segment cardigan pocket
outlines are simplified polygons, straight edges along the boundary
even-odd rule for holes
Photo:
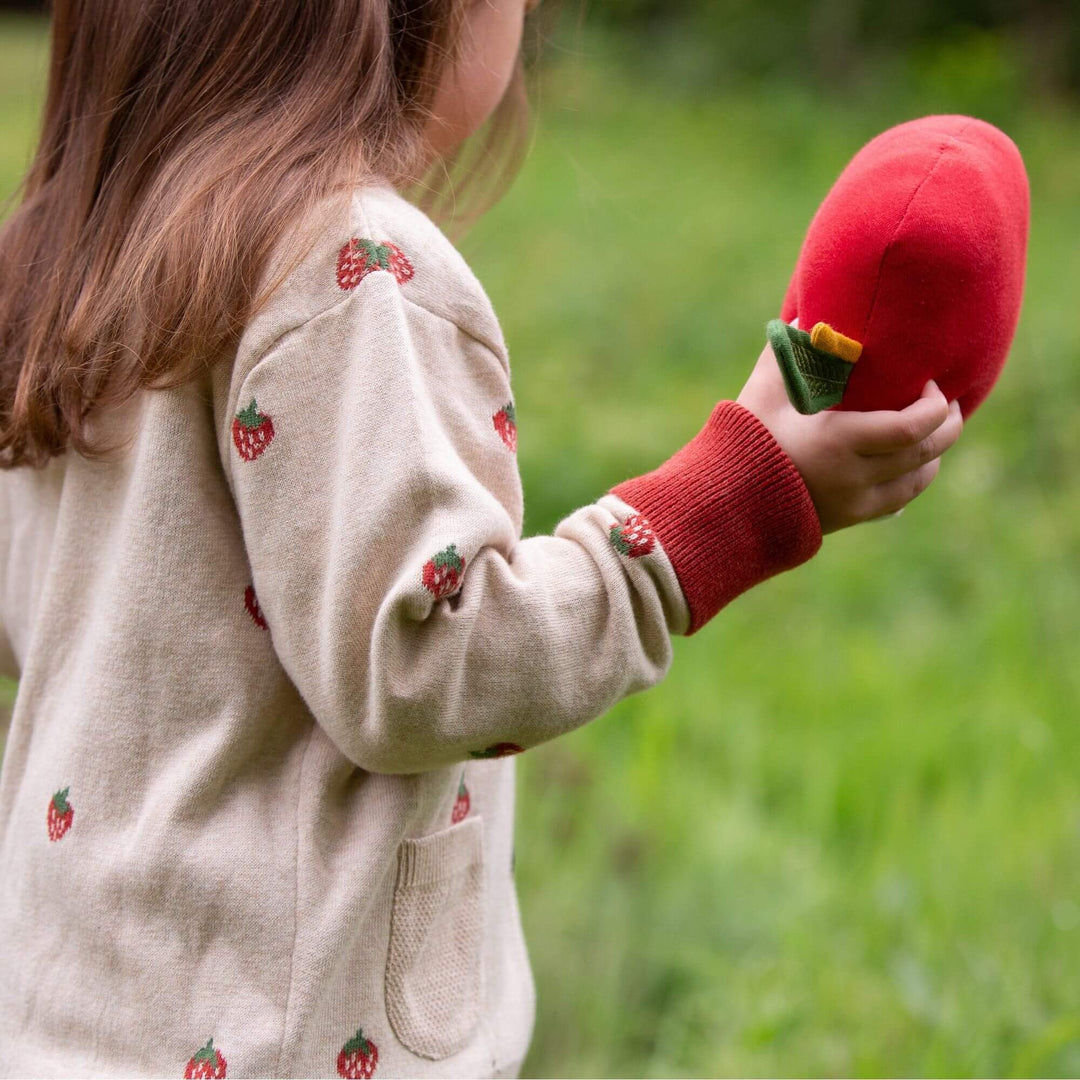
[[[479,1025],[483,987],[483,936],[484,918],[483,833],[482,817],[475,815],[447,829],[425,837],[403,841],[399,847],[385,980],[387,1016],[399,1042],[414,1054],[434,1061],[462,1050]]]

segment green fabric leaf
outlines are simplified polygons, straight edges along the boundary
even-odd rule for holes
[[[837,356],[814,347],[809,334],[775,318],[766,325],[767,336],[782,373],[789,399],[800,414],[813,414],[840,403],[854,365]]]

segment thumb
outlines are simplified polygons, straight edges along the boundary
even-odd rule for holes
[[[748,381],[748,387],[752,385],[754,398],[763,406],[771,410],[781,408],[788,403],[788,396],[781,369],[770,344],[766,342]]]

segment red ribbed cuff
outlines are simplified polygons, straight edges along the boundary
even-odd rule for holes
[[[610,490],[647,519],[672,564],[690,609],[691,623],[686,635],[693,634],[738,595],[769,577],[802,564],[820,550],[822,534],[816,508],[797,468],[769,431],[754,414],[732,400],[718,403],[702,430],[663,465],[648,474],[625,481]]]

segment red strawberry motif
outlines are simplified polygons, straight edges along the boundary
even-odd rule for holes
[[[185,1080],[223,1080],[226,1076],[226,1062],[220,1052],[213,1047],[212,1037],[206,1045],[197,1052],[188,1062],[184,1074]]]
[[[257,626],[263,629],[267,629],[268,625],[266,620],[261,611],[253,585],[249,584],[245,590],[245,606],[247,611]]]
[[[391,254],[389,260],[389,271],[395,278],[399,285],[404,283],[411,279],[415,273],[413,265],[400,248],[386,241],[383,246],[389,247]]]
[[[495,428],[510,452],[516,452],[517,446],[517,432],[515,407],[511,401],[492,416]]]
[[[515,744],[511,743],[502,742],[490,746],[483,750],[477,751],[470,751],[470,757],[477,759],[495,758],[517,754],[523,752],[523,748]]]
[[[347,1080],[366,1080],[373,1075],[378,1061],[378,1047],[363,1035],[362,1030],[358,1029],[354,1037],[344,1044],[337,1058],[337,1070],[339,1075]]]
[[[452,544],[438,553],[424,565],[422,573],[423,585],[438,599],[445,598],[458,590],[466,561],[456,552],[456,545]]]
[[[232,426],[233,440],[242,458],[247,461],[252,461],[267,449],[274,436],[274,429],[271,416],[259,413],[254,397],[249,406],[236,414]]]
[[[452,810],[451,819],[452,824],[456,824],[464,819],[469,813],[471,802],[469,793],[464,781],[464,772],[462,775],[459,784],[457,797]]]
[[[74,809],[66,799],[70,788],[66,787],[55,793],[49,803],[47,811],[47,828],[50,841],[58,841],[65,835],[70,828],[73,820]]]
[[[631,514],[622,526],[613,525],[609,533],[612,544],[619,553],[630,558],[636,558],[650,553],[654,548],[656,537],[647,519],[640,514]]]
[[[382,270],[390,272],[400,285],[414,277],[414,267],[398,246],[388,241],[377,244],[369,239],[351,238],[340,250],[337,265],[337,281],[340,288],[345,291],[354,290],[368,274]]]

